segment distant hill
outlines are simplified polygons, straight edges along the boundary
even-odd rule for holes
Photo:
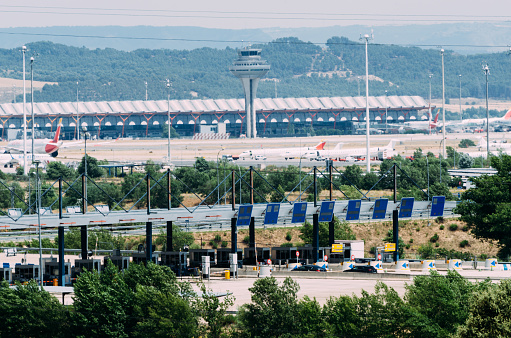
[[[508,50],[509,38],[511,34],[511,22],[496,22],[494,23],[459,23],[420,25],[366,26],[359,25],[310,28],[291,28],[233,29],[219,29],[196,27],[173,27],[135,26],[131,27],[115,26],[87,26],[20,28],[0,28],[0,48],[15,48],[31,42],[48,41],[77,47],[98,48],[111,48],[128,51],[144,48],[155,49],[193,49],[207,47],[223,49],[227,47],[237,48],[241,46],[240,41],[259,43],[290,36],[316,43],[322,43],[332,36],[343,36],[356,41],[361,33],[369,33],[373,29],[376,43],[407,45],[449,46],[445,48],[464,54],[475,54]]]
[[[145,48],[127,52],[112,48],[96,49],[69,46],[50,42],[28,43],[27,58],[35,54],[34,71],[34,80],[55,83],[46,85],[34,97],[35,102],[75,101],[78,88],[80,101],[133,100],[145,100],[145,82],[148,82],[148,95],[150,100],[167,99],[165,83],[167,78],[171,79],[172,86],[170,95],[172,99],[194,99],[243,98],[241,83],[228,70],[237,54],[235,49],[228,47],[221,49],[205,47],[190,50]],[[343,37],[331,37],[321,46],[295,38],[277,38],[270,43],[254,45],[263,49],[262,56],[271,64],[271,69],[259,86],[258,97],[287,97],[356,96],[365,94],[365,50],[362,43]],[[432,98],[441,98],[441,58],[438,49],[426,49],[380,44],[369,44],[369,79],[370,95],[410,95],[429,96],[429,73],[433,74],[432,83]],[[446,99],[459,97],[459,74],[462,74],[462,97],[481,98],[485,97],[485,80],[481,67],[482,61],[488,62],[490,68],[489,91],[491,99],[511,99],[510,57],[507,52],[471,55],[463,55],[447,49],[445,53]],[[18,48],[0,50],[0,77],[22,79],[21,53]],[[12,92],[2,97],[11,98]]]

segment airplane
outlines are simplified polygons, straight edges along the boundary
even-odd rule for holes
[[[13,153],[0,153],[0,164],[5,168],[9,168],[18,167],[24,159],[23,154]],[[46,154],[27,154],[27,162],[30,164],[34,160],[39,160],[41,163],[41,167],[46,167],[46,165],[55,160],[53,156]]]
[[[439,115],[439,110],[432,121],[424,120],[426,121],[408,121],[401,124],[392,123],[388,123],[387,126],[395,128],[398,128],[399,133],[402,133],[408,130],[422,130],[426,131],[430,133],[437,128],[441,127],[441,125],[438,121]]]
[[[269,156],[281,156],[287,159],[291,158],[304,156],[305,153],[310,150],[322,150],[326,142],[322,141],[313,147],[296,147],[284,148],[252,149],[243,151],[239,156],[239,159],[244,160],[248,158],[252,159],[259,158],[263,158]]]
[[[367,148],[359,148],[343,149],[340,147],[329,150],[318,150],[308,154],[307,157],[310,161],[315,160],[320,160],[331,159],[336,160],[357,159],[365,158],[367,154]],[[395,155],[394,148],[397,141],[392,139],[387,146],[381,147],[374,147],[369,149],[370,155],[372,158],[375,157],[382,159],[390,158]]]
[[[62,118],[60,118],[57,129],[55,135],[54,139],[34,139],[34,154],[46,154],[55,157],[58,155],[58,150],[62,147],[63,142],[59,140],[62,123]],[[9,142],[4,148],[4,153],[16,154],[23,153],[23,140],[14,140]],[[31,153],[32,148],[31,141],[27,139],[27,154]]]

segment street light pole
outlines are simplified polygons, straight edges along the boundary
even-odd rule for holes
[[[79,113],[79,83],[77,80],[76,85],[77,83],[76,92],[76,111],[77,117],[76,124],[77,122],[76,130],[76,134],[77,140],[80,140],[80,127],[79,118],[80,120]]]
[[[167,120],[168,126],[168,147],[167,160],[170,165],[171,152],[170,151],[170,109],[170,92],[171,86],[170,81],[169,79],[165,80],[167,81],[166,85],[168,92],[168,112],[167,110],[168,118],[168,122]]]
[[[39,241],[39,282],[41,286],[43,285],[42,270],[43,269],[42,262],[42,250],[41,227],[40,213],[41,207],[41,199],[39,185],[40,187],[39,180],[39,168],[40,160],[35,160],[34,159],[32,163],[36,165],[36,188],[37,210],[37,215],[38,223],[39,235],[38,233]]]
[[[27,146],[26,144],[27,132],[26,123],[27,125],[26,118],[26,85],[25,81],[26,79],[25,56],[27,49],[26,45],[22,47],[23,65],[23,152],[24,154],[23,159],[24,175],[28,175],[27,158]]]
[[[31,142],[32,140],[31,149],[32,159],[34,159],[34,136],[35,130],[34,126],[35,122],[34,111],[34,101],[33,97],[34,93],[33,88],[33,67],[34,57],[31,57],[30,63],[31,69],[31,111],[32,129],[32,133]]]
[[[368,73],[368,41],[374,37],[365,34],[361,39],[365,40],[365,52],[366,74],[366,170],[368,174],[371,170],[370,165],[370,122],[369,104]]]
[[[84,186],[84,190],[83,194],[85,210],[84,213],[87,209],[87,180],[88,176],[87,165],[87,140],[88,136],[87,129],[85,126],[81,129],[83,130],[84,144],[84,150],[85,154],[84,159],[84,173],[85,177]]]
[[[443,113],[442,118],[443,126],[442,124],[443,145],[443,152],[442,154],[443,158],[446,158],[446,137],[445,116],[445,82],[444,61],[444,49],[441,49],[442,69],[442,109]]]
[[[149,100],[148,99],[148,84],[146,80],[145,82],[145,101]]]
[[[219,193],[220,195],[219,178],[219,153],[225,149],[224,147],[221,147],[217,154],[217,203],[220,203],[220,198]]]
[[[491,159],[490,158],[490,150],[489,131],[489,118],[488,99],[488,82],[489,68],[487,64],[483,64],[483,72],[485,73],[486,81],[486,114],[487,120],[486,124],[487,140],[487,160]]]
[[[428,117],[429,124],[428,126],[429,134],[431,134],[431,123],[432,119],[431,102],[431,82],[433,74],[430,73],[429,76],[429,119]]]
[[[461,123],[463,119],[462,117],[462,113],[461,96],[461,80],[462,76],[460,73],[459,78],[459,99],[460,115],[460,121]]]
[[[388,134],[387,123],[388,106],[387,103],[387,90],[385,90],[385,134]]]

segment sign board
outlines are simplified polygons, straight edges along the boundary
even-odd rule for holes
[[[445,200],[445,196],[434,196],[432,200],[431,211],[431,215],[429,215],[433,217],[436,216],[436,217],[443,216],[444,210]]]
[[[328,256],[327,255],[323,255],[325,256],[323,257],[325,262],[328,260]]]
[[[360,215],[361,201],[362,200],[349,200],[348,203],[348,207],[346,216],[346,220],[359,220]]]
[[[413,209],[414,203],[414,199],[413,197],[411,198],[402,198],[400,208],[398,217],[401,218],[411,217]]]
[[[386,215],[388,202],[388,199],[377,199],[375,202],[373,210],[373,214],[372,219],[384,219]]]
[[[336,201],[323,201],[321,205],[319,217],[319,222],[328,222],[332,221],[335,202]]]
[[[381,254],[378,254],[378,258],[377,256],[378,261],[381,261],[382,257]]]
[[[266,209],[264,221],[264,224],[277,224],[279,214],[280,204],[276,203],[269,203],[271,204],[267,204]]]
[[[353,253],[351,256],[351,260],[354,261],[355,260],[355,256]]]
[[[253,205],[243,205],[239,207],[239,209],[238,216],[236,225],[239,226],[246,226],[250,225],[251,216],[253,208]]]
[[[387,252],[392,252],[396,251],[396,244],[394,243],[386,243],[385,245],[385,249],[383,249]]]
[[[296,257],[299,257],[300,255],[299,251],[296,251]]]
[[[304,223],[306,218],[307,203],[305,202],[296,202],[293,207],[293,211],[291,223]]]
[[[334,253],[342,253],[343,251],[343,244],[332,244],[332,247],[331,252]]]
[[[271,259],[268,259],[267,262],[268,265],[271,265],[272,263]]]

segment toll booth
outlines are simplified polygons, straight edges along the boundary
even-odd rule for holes
[[[219,267],[224,268],[228,268],[230,267],[229,254],[231,253],[231,249],[229,248],[220,248],[222,249],[217,249],[217,262],[216,266]],[[238,267],[242,268],[243,260],[243,252],[241,248],[237,248],[237,261]]]
[[[271,249],[273,264],[279,265],[284,264],[288,262],[296,262],[297,257],[296,256],[297,248],[295,247],[272,247],[272,251]]]
[[[0,269],[0,281],[2,281],[4,280],[11,284],[12,280],[12,271],[10,267],[9,263],[3,263],[3,265]]]
[[[50,286],[54,284],[54,279],[59,279],[59,263],[56,258],[49,258],[43,259],[43,285],[50,285]],[[65,261],[64,266],[64,285],[71,285],[71,263]]]
[[[304,263],[307,264],[312,263],[313,259],[314,259],[313,254],[313,250],[312,246],[305,246],[303,247],[297,247],[297,251],[299,252],[298,262]],[[293,258],[288,262],[292,263],[296,263],[297,262],[296,258],[296,254],[295,252]]]
[[[182,276],[187,272],[188,268],[188,262],[189,252],[175,251],[173,252],[162,252],[160,256],[160,264],[166,266],[170,267],[174,273],[178,276]]]
[[[210,266],[212,267],[216,266],[216,251],[213,249],[191,249],[189,250],[190,258],[190,267],[194,268],[197,267],[201,267],[202,261],[202,256],[209,256],[210,258]]]
[[[138,253],[132,253],[132,262],[135,263],[139,264],[141,263],[145,265],[147,262],[147,256],[145,252],[142,252]],[[159,254],[154,252],[152,254],[151,261],[156,264],[158,263],[159,259]]]
[[[324,260],[324,256],[327,256],[327,261],[330,262],[331,251],[331,247],[320,247],[318,250],[318,255],[320,260]]]
[[[115,249],[110,256],[105,256],[104,259],[104,266],[106,267],[108,263],[108,261],[111,261],[120,271],[128,269],[130,261],[131,261],[131,257],[126,256],[122,256],[120,251],[119,249]]]
[[[364,240],[335,240],[334,243],[343,245],[343,252],[337,253],[330,253],[330,263],[339,263],[347,261],[350,261],[353,256],[356,258],[364,258]]]
[[[245,248],[244,251],[244,255],[243,264],[248,265],[256,265],[256,260],[257,258],[257,263],[266,262],[271,256],[271,249],[266,247],[257,247],[255,251],[254,248]]]
[[[80,274],[86,270],[87,271],[96,271],[100,273],[102,269],[101,260],[99,259],[77,259],[74,266],[71,270],[71,281],[74,283],[76,279]]]
[[[27,282],[33,279],[35,280],[39,280],[39,265],[29,264],[22,264],[16,263],[18,264],[15,264],[14,272],[12,280],[14,281],[18,281],[22,283]]]

